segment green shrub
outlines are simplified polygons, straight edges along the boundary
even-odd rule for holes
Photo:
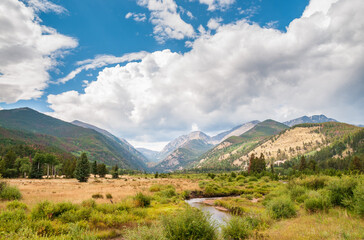
[[[306,179],[301,180],[301,184],[306,187],[310,189],[317,190],[325,187],[326,184],[328,180],[329,179],[325,176],[311,176],[309,177],[304,178]]]
[[[90,208],[95,208],[97,205],[95,201],[96,200],[90,199],[88,200],[86,200],[81,203],[82,208],[83,207]]]
[[[145,195],[142,193],[137,193],[135,197],[134,196],[135,203],[137,207],[146,207],[150,206],[151,200],[151,198],[149,196]]]
[[[254,181],[258,181],[257,177],[253,177],[255,176],[249,178],[249,182]]]
[[[39,220],[31,223],[31,227],[34,232],[39,236],[46,237],[54,235],[55,231],[54,227],[52,225],[50,220]]]
[[[240,240],[248,238],[252,230],[252,226],[243,218],[235,216],[236,217],[233,217],[222,226],[222,233],[223,239],[228,240]]]
[[[53,213],[53,204],[48,201],[44,201],[39,203],[32,209],[31,214],[31,218],[32,220],[43,219],[51,218]]]
[[[112,194],[108,193],[105,195],[107,199],[112,199],[112,197],[113,199]]]
[[[352,178],[347,178],[343,179],[339,179],[331,181],[327,187],[327,188],[330,192],[330,199],[332,204],[336,206],[343,206],[345,207],[344,201],[352,198],[354,194],[353,192],[357,184],[357,181]]]
[[[269,213],[272,218],[277,219],[290,218],[296,216],[296,211],[294,203],[288,198],[288,197],[284,196],[283,197],[279,197],[272,200],[268,203],[267,208]]]
[[[290,191],[290,196],[293,201],[301,202],[302,198],[301,197],[306,193],[306,189],[302,186],[298,185],[295,185],[289,189]]]
[[[0,193],[0,199],[3,200],[18,200],[22,198],[22,196],[18,188],[17,187],[13,187],[11,186],[5,185]]]
[[[187,190],[184,190],[181,194],[182,198],[185,199],[189,199],[190,198],[190,194],[191,192]]]
[[[94,195],[93,193],[92,198],[97,199],[103,199],[103,195],[99,193],[95,194]]]
[[[9,211],[10,210],[5,211],[0,212],[0,233],[3,232],[15,232],[26,225],[26,216],[25,211],[20,209]]]
[[[357,185],[357,186],[354,190],[353,194],[354,196],[353,200],[354,204],[354,210],[362,217],[364,217],[364,185],[361,181],[361,183]]]
[[[165,234],[167,239],[172,240],[212,240],[217,239],[216,229],[213,223],[212,223],[210,215],[206,215],[198,209],[188,207],[184,210],[182,212],[178,212],[177,215],[172,215],[166,216],[162,218],[162,226],[163,224]]]
[[[311,191],[308,195],[308,200],[307,198],[304,202],[304,206],[307,211],[312,213],[315,212],[322,211],[326,211],[331,207],[331,203],[329,197],[325,194],[321,194],[315,191]]]
[[[16,200],[15,201],[9,202],[6,207],[8,210],[12,210],[19,209],[26,210],[28,209],[27,205],[23,203]]]

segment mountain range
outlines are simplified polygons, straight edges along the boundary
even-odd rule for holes
[[[16,144],[24,144],[34,148],[52,152],[67,158],[79,156],[81,152],[86,152],[91,160],[105,163],[110,166],[117,164],[123,168],[165,172],[193,168],[219,169],[242,168],[246,167],[247,159],[250,154],[262,154],[279,161],[312,151],[316,151],[329,142],[333,135],[350,133],[361,128],[338,122],[334,119],[328,118],[324,115],[305,116],[282,123],[270,119],[260,122],[256,120],[239,125],[227,131],[222,132],[212,137],[201,131],[197,131],[178,137],[170,142],[160,152],[142,148],[136,149],[123,138],[119,138],[107,131],[87,123],[75,120],[71,123],[60,120],[38,112],[29,108],[20,108],[0,111],[0,142],[2,146]]]
[[[130,168],[142,170],[148,169],[144,162],[145,157],[139,153],[129,144],[123,142],[115,137],[100,130],[93,127],[83,127],[57,119],[41,113],[29,108],[20,108],[9,110],[0,110],[0,127],[12,132],[16,132],[18,137],[17,140],[29,145],[35,144],[45,148],[56,148],[59,152],[71,154],[78,157],[83,151],[87,153],[91,161],[96,160],[111,166],[117,164],[123,168]],[[32,139],[26,138],[31,135],[36,136]],[[6,135],[2,135],[1,138],[6,138]],[[48,138],[48,141],[43,140]]]

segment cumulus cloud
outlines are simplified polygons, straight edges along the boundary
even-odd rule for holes
[[[204,131],[211,131],[228,127],[250,120],[271,118],[282,121],[308,114],[323,113],[342,121],[363,122],[364,90],[364,19],[363,14],[364,4],[363,0],[345,0],[331,1],[329,5],[314,4],[319,0],[312,0],[301,17],[291,22],[285,33],[272,28],[261,27],[244,20],[220,26],[215,34],[203,35],[190,44],[192,48],[189,52],[182,54],[165,50],[146,54],[139,62],[132,62],[125,65],[105,68],[99,72],[96,80],[86,86],[83,93],[71,91],[56,95],[48,95],[48,102],[54,111],[53,115],[68,120],[77,119],[107,128],[122,136],[138,141],[165,141],[191,129],[194,124]]]
[[[177,39],[181,40],[187,37],[191,38],[195,36],[195,32],[193,26],[185,22],[181,17],[178,11],[178,7],[174,0],[138,0],[139,5],[147,8],[151,13],[150,20],[154,27],[153,32],[157,41],[161,43],[165,42],[168,39]]]
[[[127,19],[131,18],[135,21],[139,22],[143,22],[146,21],[146,15],[143,13],[134,13],[130,12],[126,14],[125,18]]]
[[[73,38],[59,34],[56,30],[40,24],[33,8],[26,6],[23,2],[15,0],[2,0],[0,3],[0,90],[0,102],[15,102],[19,100],[26,100],[42,96],[42,90],[46,88],[48,83],[49,77],[48,71],[54,67],[57,63],[57,58],[63,54],[64,50],[76,47],[78,42]]]
[[[208,28],[214,30],[215,30],[222,24],[220,23],[224,20],[221,18],[212,18],[208,21],[207,26]]]
[[[208,5],[208,9],[209,11],[213,11],[218,9],[223,10],[229,7],[234,3],[235,3],[235,0],[199,0],[200,3]]]
[[[28,5],[32,8],[37,12],[54,12],[58,14],[67,13],[68,11],[63,7],[46,0],[28,0]]]
[[[74,78],[76,75],[85,70],[87,71],[88,70],[100,68],[111,64],[121,63],[134,61],[142,59],[148,53],[144,52],[141,52],[137,53],[125,54],[124,56],[118,57],[111,55],[99,55],[92,59],[83,60],[76,63],[79,67],[78,67],[67,75],[67,76],[58,80],[59,83],[64,83]]]

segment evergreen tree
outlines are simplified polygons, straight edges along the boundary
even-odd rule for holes
[[[105,164],[101,163],[103,164],[98,164],[98,173],[100,177],[105,177],[105,176],[108,172]]]
[[[116,165],[113,167],[112,178],[116,179],[119,178],[119,169],[117,165]]]
[[[356,156],[355,156],[351,162],[350,165],[350,170],[362,172],[363,170],[363,165],[360,159]]]
[[[313,171],[316,171],[316,168],[317,164],[315,160],[314,159],[310,159],[308,163],[308,168]]]
[[[96,160],[95,160],[92,165],[91,173],[94,175],[95,178],[98,173],[97,168],[97,164]]]
[[[43,174],[43,164],[44,164],[46,160],[45,159],[45,155],[40,153],[36,153],[36,154],[32,162],[31,169],[29,176],[29,178],[40,179],[42,178]]]
[[[306,160],[304,156],[301,156],[299,167],[299,170],[302,171],[306,169],[307,168],[306,161]]]
[[[77,162],[76,168],[75,171],[75,176],[79,181],[80,182],[87,182],[90,172],[90,168],[86,153],[82,153],[80,158]]]

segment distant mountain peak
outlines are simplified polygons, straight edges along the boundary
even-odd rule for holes
[[[323,114],[319,114],[321,115],[304,116],[288,121],[284,122],[284,124],[291,127],[295,125],[306,123],[315,123],[332,122],[337,122],[337,120],[330,118],[327,117]]]

